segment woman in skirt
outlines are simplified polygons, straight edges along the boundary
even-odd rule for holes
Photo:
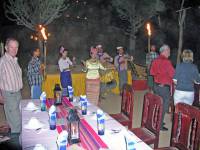
[[[89,101],[92,103],[96,105],[98,105],[99,101],[100,87],[100,76],[99,71],[100,69],[105,70],[106,70],[102,65],[98,59],[97,58],[97,49],[92,47],[90,50],[90,54],[91,58],[90,59],[86,61],[85,65],[87,70],[86,79],[86,95]]]

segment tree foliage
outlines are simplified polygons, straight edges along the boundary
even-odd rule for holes
[[[127,21],[129,25],[127,29],[126,27],[126,33],[131,34],[131,30],[134,30],[134,33],[138,31],[139,28],[143,25],[146,20],[157,14],[165,9],[165,7],[164,3],[160,0],[112,0],[112,4],[118,13],[118,14],[122,21]]]
[[[36,30],[36,26],[39,24],[41,24],[45,26],[49,24],[55,19],[59,17],[60,17],[61,13],[68,8],[69,5],[64,1],[66,0],[7,0],[7,2],[5,4],[5,14],[8,19],[12,21],[14,21],[19,25],[23,25],[28,28],[32,30]]]

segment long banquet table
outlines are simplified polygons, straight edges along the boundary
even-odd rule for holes
[[[69,108],[74,107],[79,108],[79,102],[70,103],[66,97],[63,101],[63,105],[57,106],[57,130],[50,130],[48,120],[48,111],[42,112],[40,110],[36,111],[30,111],[24,110],[25,106],[31,101],[36,105],[39,106],[40,103],[39,100],[22,100],[21,103],[22,125],[21,140],[22,148],[25,150],[33,149],[34,145],[38,144],[42,144],[49,150],[57,150],[56,140],[58,135],[62,130],[66,130],[66,118]],[[94,113],[99,108],[89,103],[88,108],[88,115],[81,116],[80,127],[80,135],[81,141],[78,145],[84,149],[92,150],[101,149],[121,150],[125,150],[126,148],[124,137],[124,133],[129,134],[134,142],[136,150],[150,150],[152,149],[132,133],[131,133],[123,126],[107,114],[106,113],[105,127],[106,127],[105,131],[105,135],[101,136],[97,135],[97,129],[96,116]],[[28,122],[31,117],[35,117],[46,125],[40,130],[29,130],[24,128],[24,125]],[[54,100],[47,100],[47,109],[53,104]],[[115,133],[111,130],[120,130],[120,133]]]

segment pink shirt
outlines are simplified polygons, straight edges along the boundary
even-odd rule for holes
[[[12,92],[16,92],[23,88],[22,78],[22,71],[17,61],[17,57],[14,58],[7,53],[5,53],[5,55],[1,57],[0,62],[0,89],[6,91]]]

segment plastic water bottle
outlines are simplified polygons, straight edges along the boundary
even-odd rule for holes
[[[105,115],[102,110],[99,110],[98,108],[97,113],[97,123],[98,135],[104,135],[105,129]]]
[[[67,145],[68,141],[67,142],[68,132],[64,130],[64,131],[61,132],[58,136],[57,140],[57,144],[58,150],[66,150],[67,149]]]
[[[58,145],[58,150],[67,150],[67,148],[66,141],[62,141],[64,142],[60,142]]]
[[[85,101],[81,101],[81,107],[82,115],[86,115],[87,113],[87,101],[83,100]]]
[[[46,111],[46,97],[43,97],[41,100],[41,111]]]
[[[55,112],[51,114],[50,115],[50,119],[49,120],[50,126],[50,130],[55,130],[56,128],[56,112]]]

